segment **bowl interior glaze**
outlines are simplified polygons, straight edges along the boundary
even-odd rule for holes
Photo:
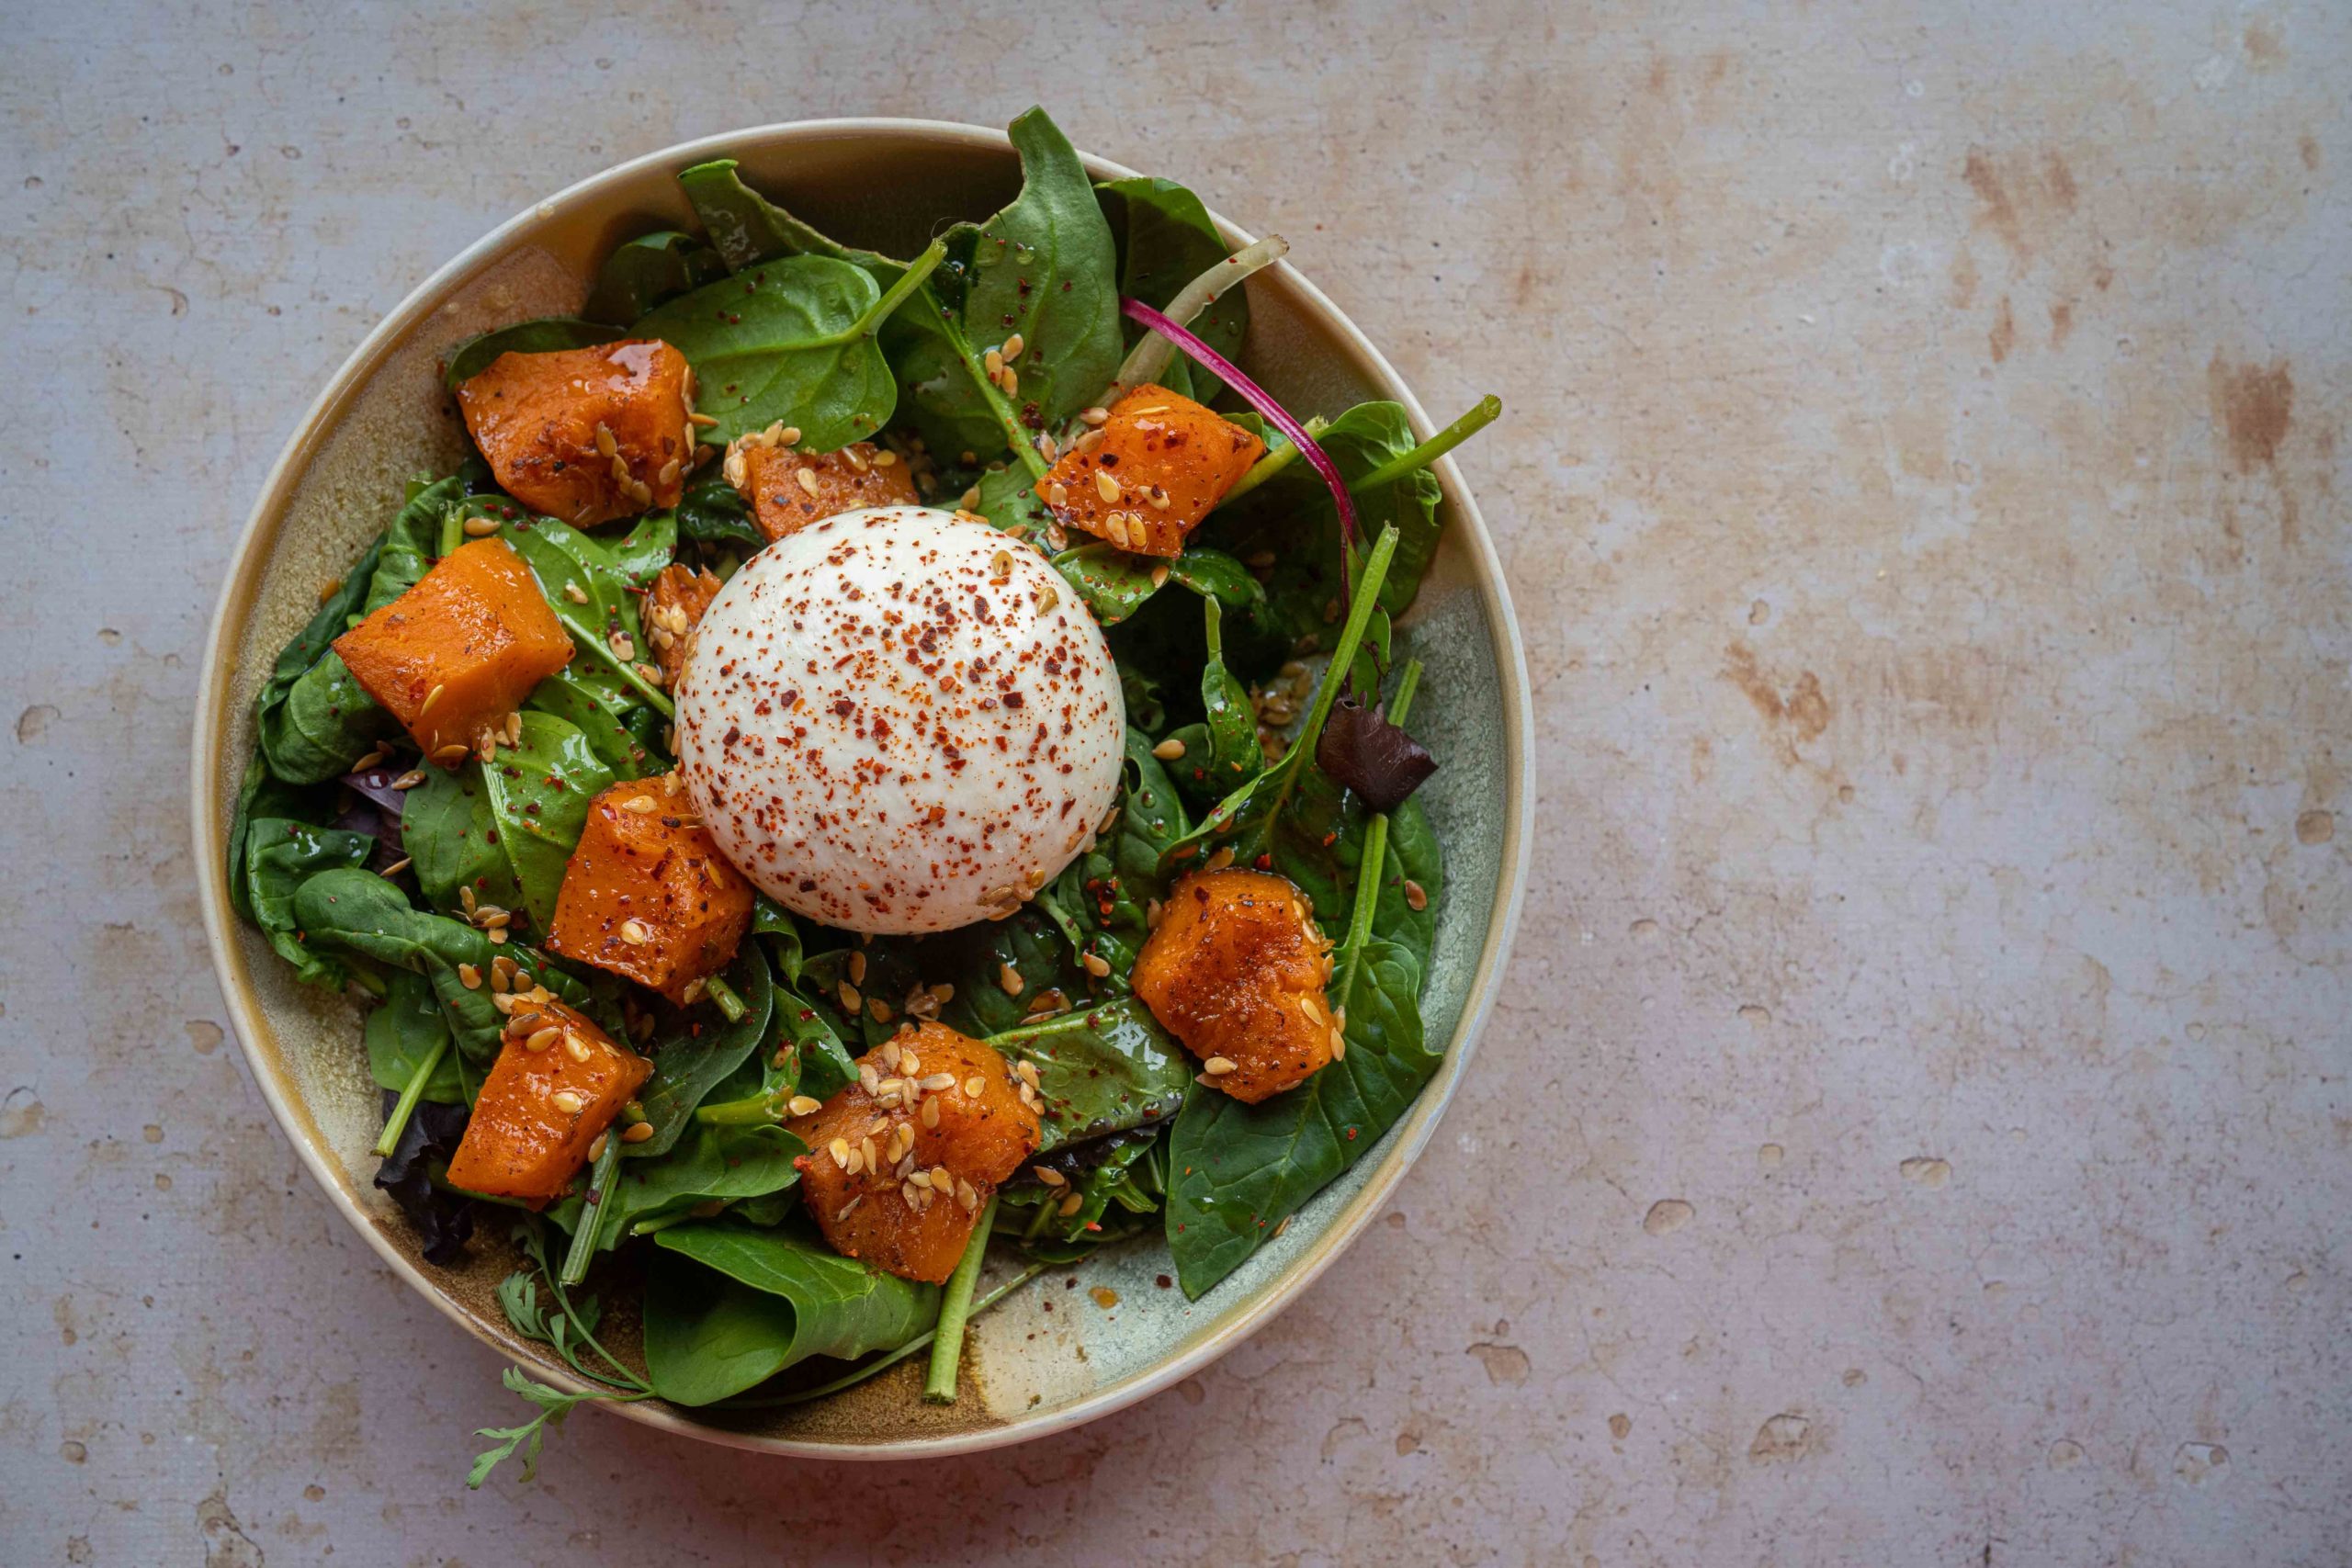
[[[575,1381],[507,1325],[492,1292],[514,1262],[493,1221],[456,1269],[423,1264],[407,1222],[369,1186],[379,1113],[353,1004],[301,987],[230,909],[222,870],[224,836],[253,739],[251,702],[277,651],[397,505],[404,479],[453,466],[465,445],[435,362],[467,335],[514,320],[573,310],[610,247],[648,229],[693,226],[673,173],[711,156],[737,157],[746,179],[842,241],[904,254],[927,243],[933,216],[984,218],[1018,191],[1019,166],[1002,133],[934,122],[864,119],[764,127],[673,148],[604,172],[502,226],[426,282],[372,333],[308,412],[267,482],[235,558],[209,648],[196,736],[194,818],[208,930],[233,1026],[271,1108],[335,1204],[394,1269],[470,1332],[561,1386]],[[1346,1246],[1422,1147],[1467,1066],[1476,1031],[1495,991],[1518,910],[1528,840],[1529,692],[1515,626],[1492,545],[1451,462],[1442,462],[1445,541],[1401,637],[1428,667],[1413,725],[1444,764],[1422,793],[1446,851],[1448,879],[1424,1007],[1430,1039],[1447,1043],[1446,1062],[1405,1122],[1202,1303],[1154,1283],[1170,1265],[1155,1239],[1110,1249],[1071,1271],[1117,1295],[1114,1308],[1056,1288],[1068,1305],[1044,1313],[1042,1283],[1013,1296],[975,1325],[965,1399],[942,1409],[919,1401],[921,1357],[830,1401],[736,1415],[647,1403],[615,1407],[635,1419],[737,1446],[833,1458],[910,1458],[1012,1442],[1080,1424],[1187,1377],[1267,1321]],[[1366,397],[1399,399],[1426,434],[1427,419],[1376,352],[1296,271],[1280,265],[1252,278],[1248,368],[1292,409],[1333,413]],[[611,1337],[633,1348],[637,1325],[616,1310]],[[1098,178],[1130,172],[1090,157]]]

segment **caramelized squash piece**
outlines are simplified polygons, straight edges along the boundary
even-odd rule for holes
[[[643,984],[683,1006],[699,998],[702,982],[730,962],[752,919],[753,893],[751,884],[724,861],[673,772],[652,778],[623,781],[600,793],[591,804],[585,826],[567,864],[546,942],[549,950]]]
[[[1186,397],[1148,383],[1119,399],[1100,429],[1080,437],[1036,483],[1035,492],[1066,527],[1080,529],[1136,553],[1171,558],[1181,554],[1189,533],[1266,450],[1260,438]]]
[[[859,1061],[859,1078],[817,1110],[788,1123],[811,1151],[798,1161],[807,1205],[834,1250],[907,1279],[943,1283],[956,1269],[989,1196],[1041,1145],[1041,1104],[1032,1085],[994,1048],[933,1021],[906,1028]]]
[[[785,427],[775,426],[741,438],[729,448],[723,471],[741,494],[753,505],[758,525],[772,543],[809,524],[839,513],[872,506],[917,503],[918,495],[906,466],[895,454],[872,443],[856,443],[830,454],[799,454],[784,441]]]
[[[1327,998],[1330,943],[1317,928],[1305,897],[1283,877],[1256,871],[1226,869],[1193,874],[1175,886],[1133,969],[1132,986],[1156,1016],[1203,1064],[1203,1082],[1252,1104],[1296,1086],[1345,1051]]]
[[[689,423],[689,367],[680,351],[657,340],[628,340],[581,349],[503,354],[458,389],[467,426],[503,489],[530,508],[582,527],[678,502],[695,445]]]
[[[652,1063],[612,1040],[592,1021],[540,987],[514,997],[498,1058],[483,1084],[447,1174],[450,1184],[472,1192],[524,1200],[535,1207],[560,1196],[564,1188],[589,1160],[592,1147],[651,1074]]]
[[[657,574],[644,606],[643,621],[666,687],[673,687],[685,661],[690,634],[723,585],[719,578],[706,568],[699,571],[673,563]]]
[[[428,760],[453,768],[489,747],[535,685],[570,662],[574,646],[521,558],[503,540],[489,538],[465,544],[437,562],[416,584],[334,640],[334,646],[360,686],[401,721]]]

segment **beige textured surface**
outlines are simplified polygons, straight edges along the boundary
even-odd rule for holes
[[[2344,1562],[2352,1533],[2348,976],[2346,417],[2352,409],[2350,17],[2335,5],[1596,9],[1110,5],[1045,26],[1034,7],[668,7],[624,18],[475,6],[307,10],[37,3],[15,11],[0,79],[8,538],[28,582],[1,626],[10,898],[0,916],[1,1560],[112,1563],[709,1562],[985,1555],[1028,1546],[1036,1561],[1733,1562]],[[1192,1385],[1068,1438],[958,1462],[855,1472],[758,1461],[584,1416],[558,1436],[541,1484],[459,1491],[471,1426],[511,1419],[492,1358],[399,1292],[308,1187],[233,1061],[187,893],[185,718],[217,574],[250,494],[312,387],[409,286],[511,209],[615,158],[739,122],[849,111],[1001,120],[1040,96],[1083,146],[1191,181],[1240,222],[1279,231],[1442,416],[1491,388],[1511,413],[1464,459],[1510,564],[1539,698],[1547,798],[1515,985],[1460,1102],[1385,1220],[1279,1324]]]

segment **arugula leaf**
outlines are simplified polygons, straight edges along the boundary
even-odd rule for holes
[[[742,1018],[718,1028],[704,1023],[658,1043],[653,1051],[654,1072],[637,1098],[654,1133],[645,1142],[625,1146],[626,1164],[634,1165],[666,1155],[692,1122],[695,1109],[758,1050],[767,1038],[777,998],[768,965],[755,942],[742,946],[725,975],[745,1005]]]
[[[736,1394],[814,1355],[850,1359],[899,1344],[929,1327],[938,1307],[939,1287],[905,1281],[849,1258],[791,1231],[761,1230],[722,1221],[673,1225],[655,1234],[662,1252],[649,1264],[643,1340],[648,1371],[654,1392],[676,1404],[697,1406]]]
[[[456,1055],[444,1049],[450,1041],[450,1028],[429,982],[421,975],[401,968],[390,974],[385,999],[367,1017],[364,1037],[372,1077],[381,1089],[397,1093],[403,1090],[437,1049],[444,1053],[424,1086],[424,1099],[439,1103],[462,1103],[465,1096]]]
[[[709,245],[683,233],[665,231],[646,234],[620,244],[606,256],[581,315],[590,321],[624,329],[671,299],[718,279],[729,270],[719,254]]]
[[[873,436],[887,424],[896,406],[898,384],[875,338],[905,295],[883,293],[869,272],[849,262],[803,254],[763,262],[747,276],[722,280],[672,301],[648,315],[634,330],[640,335],[662,338],[684,355],[696,372],[701,410],[719,421],[706,435],[716,446],[778,422],[799,428],[804,448],[823,453]],[[911,268],[899,282],[910,292],[918,276]]]
[[[304,984],[339,989],[348,978],[348,968],[331,953],[315,952],[303,942],[293,909],[297,890],[311,877],[333,868],[364,865],[376,845],[370,835],[277,818],[264,818],[248,824],[243,863],[246,905],[274,950],[295,969],[297,978]]]
[[[444,372],[444,383],[452,392],[485,369],[501,355],[509,352],[529,354],[571,350],[613,342],[629,335],[618,328],[576,318],[550,317],[523,321],[477,335],[458,345],[447,356]]]
[[[1095,189],[1114,237],[1122,293],[1163,310],[1188,283],[1232,254],[1198,197],[1180,183],[1154,177],[1141,176],[1099,184]],[[1238,359],[1250,316],[1246,290],[1229,289],[1186,326],[1227,359]],[[1213,375],[1182,355],[1172,360],[1161,384],[1204,403],[1212,400],[1222,385]],[[1128,322],[1125,339],[1130,346],[1144,333],[1140,324]],[[1170,384],[1171,376],[1190,384]]]
[[[1001,1053],[1036,1066],[1046,1111],[1041,1156],[1069,1145],[1162,1122],[1181,1102],[1193,1074],[1187,1058],[1139,998],[1126,998],[989,1036],[987,1043]]]

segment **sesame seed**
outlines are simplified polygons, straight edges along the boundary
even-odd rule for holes
[[[1152,750],[1153,757],[1164,761],[1172,761],[1181,759],[1186,755],[1187,750],[1185,741],[1172,737],[1157,743]]]
[[[556,1108],[569,1114],[577,1114],[584,1109],[586,1102],[583,1097],[576,1091],[564,1089],[552,1094],[551,1100]]]
[[[1208,1058],[1204,1064],[1204,1070],[1212,1077],[1223,1077],[1237,1070],[1237,1064],[1226,1057],[1220,1055]]]

